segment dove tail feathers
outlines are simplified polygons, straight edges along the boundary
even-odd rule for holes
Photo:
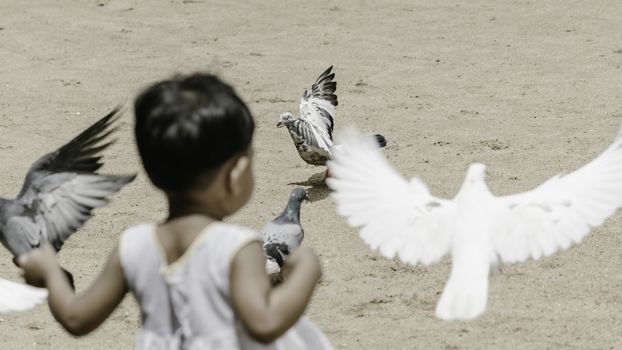
[[[452,271],[436,308],[436,316],[444,320],[467,320],[475,318],[484,312],[486,308],[487,301],[490,266],[490,262],[484,259],[474,259],[470,261],[456,261],[454,256]]]

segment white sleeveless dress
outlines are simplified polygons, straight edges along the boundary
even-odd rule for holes
[[[136,349],[166,350],[225,349],[281,350],[310,349],[333,349],[321,331],[303,316],[291,329],[273,343],[264,345],[251,338],[233,312],[229,289],[230,265],[238,251],[250,242],[261,239],[253,230],[219,222],[205,228],[181,257],[168,266],[166,256],[156,236],[156,224],[143,224],[130,228],[122,234],[119,245],[120,259],[125,279],[141,308],[142,326],[137,337]]]

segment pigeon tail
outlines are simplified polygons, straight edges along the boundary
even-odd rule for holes
[[[280,272],[281,272],[281,270],[279,266],[275,261],[271,259],[267,259],[266,262],[266,272],[270,280],[272,286],[275,287],[282,283],[283,281],[283,277]]]
[[[280,267],[277,262],[270,258],[269,258],[267,259],[266,260],[266,267],[265,267],[267,275],[270,276],[277,274],[280,274]]]
[[[379,147],[382,148],[386,146],[387,144],[386,139],[383,135],[379,134],[378,134],[373,135],[373,136],[378,144]]]
[[[470,320],[480,315],[485,311],[487,302],[490,264],[485,254],[480,254],[476,250],[472,250],[466,254],[454,254],[452,257],[452,270],[448,281],[444,289],[436,308],[436,316],[444,320]]]

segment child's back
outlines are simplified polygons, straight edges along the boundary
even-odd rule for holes
[[[250,230],[221,223],[212,223],[200,233],[186,250],[177,260],[167,263],[165,251],[157,237],[157,226],[149,224],[138,225],[124,232],[120,240],[119,251],[121,264],[128,286],[136,298],[140,306],[143,319],[143,327],[138,338],[138,349],[177,349],[181,339],[191,349],[225,349],[237,347],[237,338],[234,325],[235,317],[231,303],[229,287],[229,265],[238,250],[250,241],[257,239],[257,235]]]
[[[260,239],[255,232],[245,228],[223,223],[215,222],[205,227],[180,257],[175,261],[167,263],[166,256],[157,236],[157,226],[150,224],[139,225],[129,229],[122,235],[119,246],[121,263],[128,286],[139,302],[143,319],[143,327],[138,337],[138,349],[178,349],[182,339],[187,349],[231,349],[239,347],[239,341],[247,342],[244,348],[262,347],[246,334],[242,325],[236,319],[231,301],[229,286],[230,265],[237,252],[248,243]],[[309,349],[323,348],[318,344],[306,344]],[[315,341],[323,341],[322,336]]]

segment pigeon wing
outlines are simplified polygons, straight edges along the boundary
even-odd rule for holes
[[[324,136],[315,126],[301,119],[297,119],[292,124],[289,130],[294,130],[292,135],[296,144],[301,143],[305,144],[308,148],[310,150],[323,157],[330,158],[332,153],[332,141]]]
[[[48,294],[46,289],[37,288],[22,284],[9,281],[4,279],[0,279],[0,313],[4,313],[14,311],[22,311],[31,308],[45,300]]]
[[[119,105],[117,107],[70,141],[53,152],[47,154],[38,159],[31,167],[28,172],[26,179],[18,197],[28,191],[30,186],[36,179],[49,173],[62,172],[93,173],[99,169],[102,165],[100,153],[115,141],[110,141],[104,142],[107,137],[116,130],[112,125],[118,118],[122,111]]]
[[[304,91],[300,104],[300,118],[307,125],[304,125],[308,132],[312,133],[319,146],[329,152],[332,145],[332,136],[334,124],[334,117],[336,113],[336,107],[338,103],[337,97],[335,93],[337,83],[333,81],[335,74],[331,73],[332,65],[318,77],[309,90]]]
[[[327,163],[332,178],[327,179],[328,186],[334,191],[331,195],[336,203],[338,213],[348,219],[348,223],[354,227],[361,227],[360,236],[372,249],[379,250],[381,254],[390,259],[397,255],[403,261],[414,265],[418,263],[429,264],[438,260],[448,252],[452,237],[446,226],[451,220],[454,206],[453,202],[440,199],[431,196],[426,186],[417,178],[407,181],[392,168],[380,152],[374,139],[362,135],[353,129],[341,136],[343,141],[340,151],[335,152],[333,160]]]
[[[507,220],[498,220],[500,226],[493,237],[494,248],[503,261],[508,262],[523,261],[530,257],[534,259],[549,255],[560,249],[565,249],[582,240],[592,228],[602,225],[604,221],[622,206],[622,139],[618,138],[611,146],[589,163],[569,174],[555,176],[531,191],[499,198],[506,209]]]
[[[290,252],[297,248],[302,242],[304,235],[302,227],[299,225],[291,223],[276,223],[271,221],[267,223],[260,229],[260,233],[265,245],[272,243],[277,243],[286,245],[290,251]]]
[[[8,222],[8,227],[20,227],[20,233],[26,236],[31,246],[36,246],[45,241],[52,243],[57,250],[61,248],[66,239],[86,222],[91,216],[92,210],[107,204],[109,196],[117,192],[125,185],[134,179],[136,175],[123,176],[88,174],[64,173],[55,173],[37,179],[33,182],[26,193],[16,201],[24,208],[23,215],[12,217]]]
[[[135,175],[125,176],[115,176],[99,175],[95,173],[102,165],[100,153],[113,142],[105,140],[116,130],[112,126],[122,111],[117,107],[63,146],[39,159],[31,166],[19,195],[10,205],[19,207],[20,214],[10,217],[7,221],[5,234],[9,249],[15,254],[20,254],[48,240],[58,251],[66,239],[90,218],[92,209],[103,206],[108,202],[107,197],[134,179]]]

